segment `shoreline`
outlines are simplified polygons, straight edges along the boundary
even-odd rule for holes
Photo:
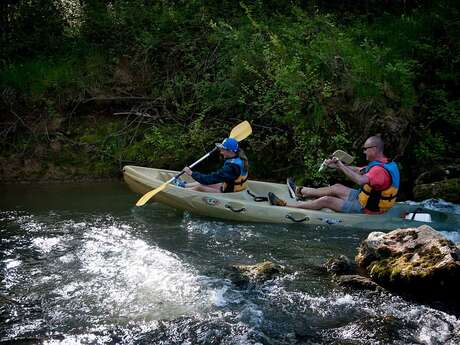
[[[84,177],[80,178],[58,179],[24,179],[0,180],[0,185],[17,185],[38,184],[60,184],[75,183],[77,184],[91,182],[112,182],[116,181],[123,182],[122,173],[118,176],[108,177]]]

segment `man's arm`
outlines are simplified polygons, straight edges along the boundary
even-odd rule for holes
[[[339,160],[331,160],[332,165],[331,163],[329,166],[334,167],[338,170],[340,171],[352,181],[362,186],[369,183],[369,179],[368,176],[359,173],[360,169],[356,167],[351,167],[347,166],[344,164]]]
[[[363,167],[351,166],[347,165],[348,169],[349,168],[355,172],[359,174],[361,174],[361,169],[362,171]]]

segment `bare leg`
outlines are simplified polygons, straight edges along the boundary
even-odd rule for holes
[[[201,184],[198,182],[191,182],[186,184],[186,188],[192,188],[197,186]]]
[[[340,212],[345,202],[343,199],[332,196],[324,196],[314,200],[308,201],[298,204],[287,204],[286,206],[295,208],[308,209],[318,210],[324,208],[329,208],[335,211]]]
[[[187,185],[187,189],[190,189],[196,191],[212,193],[220,193],[222,192],[221,189],[222,184],[221,183],[210,185],[203,185],[197,182],[192,183],[188,184]]]
[[[314,188],[302,187],[301,192],[302,196],[309,198],[318,198],[322,197],[327,196],[338,198],[343,200],[347,200],[349,194],[352,189],[341,184],[335,184],[331,186],[318,188]]]

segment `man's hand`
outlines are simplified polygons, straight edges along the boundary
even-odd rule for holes
[[[192,171],[189,167],[186,167],[182,170],[189,176],[191,176],[193,172]]]
[[[351,167],[346,165],[342,162],[340,160],[336,159],[335,165],[334,168],[340,171],[346,175],[349,179],[358,184],[362,186],[363,185],[369,183],[369,178],[365,175],[361,175],[361,173],[357,172],[357,171],[356,167]]]
[[[332,157],[334,158],[328,159],[325,161],[326,165],[330,168],[337,169],[340,161],[337,157]]]

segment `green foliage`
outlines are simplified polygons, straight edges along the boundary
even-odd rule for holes
[[[281,3],[273,1],[244,1],[240,2],[119,0],[108,2],[93,0],[82,1],[80,21],[71,25],[54,0],[41,0],[37,2],[20,1],[18,6],[8,6],[10,56],[4,57],[0,75],[2,94],[15,93],[16,102],[5,101],[2,109],[8,112],[20,104],[32,114],[46,113],[50,117],[70,115],[80,100],[97,96],[144,96],[155,100],[137,107],[153,114],[151,122],[117,122],[112,126],[81,129],[75,140],[93,154],[93,159],[103,162],[112,161],[119,165],[125,162],[179,168],[193,161],[212,148],[214,142],[226,136],[233,125],[245,118],[253,123],[254,134],[244,142],[255,175],[260,178],[281,179],[291,173],[309,183],[330,183],[331,174],[318,174],[318,166],[330,153],[339,148],[357,156],[361,155],[359,148],[366,136],[380,132],[385,135],[390,146],[407,152],[395,152],[415,169],[405,167],[405,171],[429,168],[428,162],[459,156],[459,129],[460,31],[457,23],[459,7],[449,1],[430,4],[370,1],[350,4],[342,1]],[[121,104],[128,110],[132,104]]]
[[[180,126],[155,126],[146,132],[144,138],[141,142],[140,152],[143,152],[143,156],[137,158],[141,158],[146,163],[152,165],[160,165],[178,169],[193,162],[212,149],[216,140],[219,138],[217,129],[208,129],[203,126],[202,119],[198,118],[186,129]],[[228,135],[224,133],[221,137]]]
[[[180,133],[179,128],[172,126],[168,126],[162,130],[157,127],[153,127],[151,131],[147,132],[145,135],[145,143],[149,146],[150,150],[150,160],[156,161],[164,157],[169,160],[174,159],[176,153],[179,157],[183,152],[184,148],[183,145],[179,145],[178,144],[176,148],[177,140],[181,144]]]
[[[440,162],[443,158],[445,154],[446,145],[442,136],[438,134],[433,134],[427,131],[424,137],[420,141],[415,149],[416,158],[420,163],[423,167],[429,167],[435,164]]]
[[[48,58],[39,58],[27,62],[12,64],[3,70],[0,70],[0,88],[11,88],[20,92],[22,96],[29,102],[34,103],[39,103],[45,98],[50,97],[54,100],[59,99],[65,104],[92,89],[100,88],[106,81],[108,76],[103,73],[106,69],[106,57],[96,51],[89,52],[84,56]]]

